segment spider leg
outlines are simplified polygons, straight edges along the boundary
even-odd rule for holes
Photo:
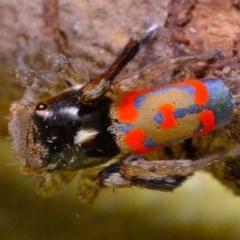
[[[49,71],[38,71],[28,68],[21,69],[23,68],[16,70],[16,81],[26,88],[24,95],[21,101],[22,103],[27,104],[27,103],[36,101],[37,99],[49,96],[51,94],[55,94],[62,90],[62,89],[66,88],[65,83],[61,81],[57,82],[53,80],[54,78],[53,74]],[[54,87],[57,85],[59,87]]]
[[[222,161],[227,161],[233,158],[240,157],[240,144],[239,144],[232,148],[228,151],[213,155],[193,161],[188,159],[182,160],[157,160],[149,161],[141,157],[135,156],[130,156],[122,160],[120,163],[114,164],[106,168],[101,172],[99,174],[98,178],[101,186],[110,187],[129,187],[134,185],[143,187],[151,189],[166,190],[172,190],[179,186],[185,180],[195,172],[213,164]]]
[[[81,90],[79,94],[82,101],[86,101],[85,102],[93,100],[101,96],[106,93],[107,89],[108,90],[111,83],[114,79],[128,62],[132,60],[139,50],[142,44],[143,44],[157,31],[158,27],[158,25],[153,25],[143,34],[140,37],[136,39],[130,39],[123,49],[120,54],[115,60],[108,68],[106,71],[101,74],[97,76],[90,82],[84,86]]]
[[[70,87],[76,88],[80,87],[85,83],[90,81],[88,74],[81,66],[76,60],[69,59],[65,55],[61,54],[50,54],[47,56],[47,60],[51,66],[54,71],[48,70],[44,71],[40,71],[26,67],[21,61],[20,68],[16,72],[16,81],[22,84],[26,89],[25,93],[23,98],[25,102],[31,102],[36,100],[40,98],[48,97],[51,95],[56,95]]]
[[[181,185],[183,181],[187,180],[187,176],[134,176],[127,178],[121,171],[121,163],[115,163],[117,164],[113,164],[106,168],[101,171],[98,176],[98,181],[100,186],[103,187],[119,187],[123,188],[135,186],[142,187],[155,190],[168,191],[169,191],[173,190]]]
[[[36,184],[36,191],[39,195],[44,197],[48,197],[52,196],[56,194],[72,181],[77,176],[78,172],[76,171],[64,171],[66,172],[47,173],[38,177]]]
[[[35,91],[39,91],[39,89],[45,91],[46,91],[49,90],[44,88],[50,80],[52,77],[52,76],[51,72],[47,71],[37,71],[33,69],[29,68],[21,68],[16,70],[16,81],[20,83],[22,85],[27,88],[30,88]]]
[[[213,49],[206,52],[192,55],[166,59],[159,59],[150,64],[136,72],[132,74],[124,76],[120,79],[111,84],[111,88],[113,89],[113,92],[118,91],[123,92],[127,92],[141,88],[146,87],[149,82],[154,79],[160,76],[166,72],[175,69],[180,66],[190,64],[201,62],[205,62],[211,60],[217,59],[221,56],[221,52],[217,49]]]
[[[79,171],[78,188],[78,198],[81,203],[89,203],[93,201],[97,196],[99,193],[101,189],[99,185],[97,184],[96,177],[98,170],[99,169],[85,169],[81,171]]]
[[[74,59],[69,58],[65,55],[63,54],[58,53],[54,54],[48,54],[47,59],[47,60],[51,66],[54,71],[61,74],[66,81],[68,82],[69,86],[74,86],[84,84],[91,81],[88,73],[83,67],[81,63],[81,62],[76,59],[72,60]]]

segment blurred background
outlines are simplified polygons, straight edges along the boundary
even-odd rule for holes
[[[0,143],[0,225],[1,239],[20,239],[24,240],[37,239],[117,239],[174,239],[178,238],[185,239],[240,239],[240,198],[235,196],[207,173],[197,173],[182,186],[173,193],[157,192],[133,188],[124,190],[120,189],[114,192],[110,189],[102,191],[97,199],[92,204],[81,204],[77,199],[76,183],[72,184],[53,198],[43,198],[37,195],[34,189],[34,179],[20,174],[17,164],[13,164],[16,157],[11,148],[11,144],[7,136],[2,136]]]
[[[60,193],[51,198],[42,198],[35,193],[34,178],[25,176],[20,172],[18,160],[12,148],[11,140],[7,133],[8,111],[10,103],[20,98],[24,90],[14,81],[18,58],[23,52],[27,55],[24,60],[30,65],[37,62],[36,58],[45,45],[50,44],[53,49],[69,51],[72,56],[81,58],[92,74],[102,71],[132,34],[158,20],[162,27],[167,17],[176,17],[176,31],[174,37],[179,38],[183,36],[177,32],[181,23],[185,27],[190,15],[189,10],[194,10],[191,14],[193,19],[191,27],[187,28],[186,35],[198,46],[204,46],[203,41],[207,33],[203,34],[201,41],[197,38],[197,30],[209,31],[210,46],[215,46],[217,41],[212,41],[214,36],[218,35],[219,31],[213,31],[206,22],[210,17],[215,23],[215,28],[224,18],[227,24],[235,22],[234,28],[226,27],[229,31],[226,38],[220,36],[227,53],[231,47],[228,43],[232,33],[240,32],[239,22],[240,15],[236,10],[239,6],[238,1],[208,1],[176,1],[172,0],[126,1],[76,1],[72,0],[64,1],[22,1],[20,5],[18,0],[0,0],[0,11],[1,15],[0,28],[0,174],[0,238],[5,240],[60,239],[94,239],[120,239],[223,239],[234,240],[240,239],[240,199],[207,172],[198,172],[181,187],[172,193],[167,193],[134,188],[113,190],[109,189],[104,189],[92,204],[81,204],[77,198],[77,182],[73,182]],[[169,47],[159,44],[160,40],[155,45],[140,52],[139,58],[127,69],[141,67],[161,54],[167,56],[172,50],[174,44]],[[201,9],[204,21],[199,24],[195,21]],[[177,44],[181,53],[182,42],[178,39]],[[55,31],[60,24],[62,31]],[[180,15],[170,14],[173,10]],[[59,5],[59,11],[50,11],[55,9]],[[172,26],[173,22],[168,21],[168,25]],[[50,42],[55,39],[55,46]],[[172,8],[168,9],[169,3]],[[236,42],[235,47],[239,46]]]

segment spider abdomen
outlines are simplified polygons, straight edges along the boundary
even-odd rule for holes
[[[189,80],[164,86],[160,86],[138,90],[127,93],[111,106],[111,119],[113,119],[113,125],[115,130],[117,144],[123,152],[144,153],[156,150],[164,146],[169,145],[174,142],[201,135],[228,124],[232,117],[234,102],[232,95],[226,85],[220,79],[212,78],[211,79]]]

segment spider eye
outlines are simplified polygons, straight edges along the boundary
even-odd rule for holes
[[[47,109],[47,104],[46,104],[42,102],[41,102],[39,103],[38,103],[36,107],[36,111],[42,111]]]

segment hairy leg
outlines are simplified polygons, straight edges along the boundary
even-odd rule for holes
[[[98,177],[100,185],[104,187],[130,187],[135,185],[151,189],[164,190],[172,190],[179,186],[187,177],[191,176],[195,172],[215,163],[222,161],[227,161],[236,157],[240,157],[240,144],[239,144],[232,148],[228,151],[209,156],[210,157],[201,158],[195,161],[187,159],[183,160],[157,160],[149,161],[141,157],[131,156],[124,159],[120,162],[112,165],[106,168],[100,172]]]

